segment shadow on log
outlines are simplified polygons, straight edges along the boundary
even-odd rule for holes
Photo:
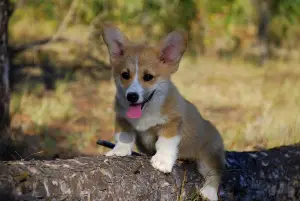
[[[101,200],[105,201],[114,200],[139,200],[144,201],[149,200],[202,200],[196,193],[198,188],[201,188],[203,178],[196,171],[195,165],[192,163],[178,161],[171,174],[164,174],[152,168],[149,162],[149,157],[143,156],[117,157],[109,158],[102,156],[97,157],[81,157],[65,160],[41,161],[37,160],[29,161],[18,161],[0,162],[0,196],[1,200],[68,200],[72,201],[77,200]],[[224,173],[222,185],[220,188],[220,200],[245,201],[251,201],[255,200],[270,201],[276,200],[285,201],[300,200],[300,145],[296,145],[284,146],[268,150],[251,152],[227,152],[227,169]]]

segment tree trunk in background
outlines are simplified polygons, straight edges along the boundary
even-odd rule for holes
[[[270,21],[270,13],[268,1],[264,1],[261,6],[260,8],[258,30],[258,37],[260,45],[260,57],[259,64],[262,65],[264,64],[269,55],[268,56],[269,51],[268,42],[268,28]]]
[[[7,49],[8,41],[8,32],[9,4],[8,0],[0,0],[0,160],[5,158],[6,153],[7,149],[10,142],[9,137],[9,126],[10,122],[9,113],[9,102],[10,98],[9,93],[9,70],[8,53]]]
[[[268,36],[268,30],[271,18],[270,8],[270,4],[269,0],[252,0],[253,5],[256,11],[257,17],[258,17],[257,22],[257,37],[259,48],[259,59],[258,64],[262,66],[267,59],[269,55]]]
[[[45,200],[57,200],[72,201],[76,200],[89,201],[112,201],[116,200],[129,201],[197,201],[203,200],[195,193],[203,184],[203,179],[196,170],[195,164],[177,162],[171,174],[164,174],[152,168],[149,157],[141,156],[119,157],[110,157],[101,156],[97,157],[82,157],[65,160],[39,161],[40,160],[0,162],[0,200],[6,201]],[[225,201],[300,201],[300,149],[299,145],[290,145],[262,151],[246,152],[226,152],[227,165],[220,190],[220,200]]]

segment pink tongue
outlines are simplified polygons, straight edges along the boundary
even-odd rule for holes
[[[128,118],[134,118],[132,119],[136,118],[140,118],[142,115],[142,104],[137,104],[139,105],[129,106],[129,108],[126,114]]]

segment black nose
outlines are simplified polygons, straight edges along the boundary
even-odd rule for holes
[[[139,97],[139,95],[137,93],[131,92],[127,94],[127,100],[132,103],[136,103],[138,101]]]

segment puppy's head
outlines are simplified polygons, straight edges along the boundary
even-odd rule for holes
[[[174,31],[170,33],[164,38],[160,42],[156,47],[152,47],[146,44],[137,44],[133,43],[115,27],[111,25],[104,25],[102,34],[109,51],[111,65],[113,70],[113,74],[117,87],[118,91],[117,93],[126,99],[128,104],[127,116],[130,118],[138,118],[142,116],[142,111],[146,103],[150,101],[154,93],[159,90],[160,85],[170,79],[171,74],[177,71],[179,63],[187,45],[187,34],[182,31]]]

